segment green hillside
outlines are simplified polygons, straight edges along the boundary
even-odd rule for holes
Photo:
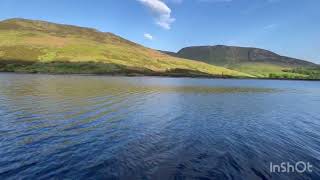
[[[266,78],[302,78],[313,79],[317,77],[311,76],[305,73],[301,73],[303,71],[298,71],[295,69],[304,69],[304,72],[310,70],[318,69],[319,66],[313,63],[306,61],[288,57],[282,56],[267,50],[255,48],[240,47],[228,46],[216,45],[218,46],[201,46],[187,47],[182,49],[176,53],[162,51],[165,53],[178,57],[196,60],[215,65],[221,66],[243,72],[253,75],[257,77]]]
[[[254,76],[201,62],[173,57],[142,46],[122,38],[111,33],[100,32],[94,29],[74,26],[57,24],[43,21],[38,21],[22,19],[8,19],[0,22],[0,71],[42,73],[92,73],[97,74],[154,75],[187,76],[252,77]]]

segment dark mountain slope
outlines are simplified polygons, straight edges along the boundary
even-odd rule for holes
[[[222,66],[244,72],[263,77],[269,76],[271,72],[272,73],[286,73],[285,70],[297,68],[311,68],[318,67],[318,65],[314,63],[284,56],[282,56],[267,50],[257,48],[243,47],[216,45],[218,46],[199,46],[187,47],[182,49],[176,53],[169,52],[163,51],[163,52],[177,57],[195,60],[205,62],[210,64]]]

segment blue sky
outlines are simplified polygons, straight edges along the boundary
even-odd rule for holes
[[[164,50],[176,51],[186,46],[199,45],[213,45],[220,44],[240,46],[250,46],[268,49],[280,54],[308,60],[320,63],[320,0],[314,0],[202,0],[0,0],[0,20],[17,17],[24,18],[45,20],[60,23],[91,27],[108,32],[112,32],[125,38],[152,48]]]

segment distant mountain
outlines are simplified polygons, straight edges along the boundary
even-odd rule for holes
[[[284,70],[295,68],[311,68],[319,66],[314,63],[284,56],[282,56],[267,50],[256,48],[242,47],[228,46],[219,45],[215,46],[199,46],[187,47],[182,49],[176,53],[163,51],[162,52],[166,53],[172,56],[189,59],[196,60],[208,63],[214,65],[222,66],[236,70],[252,74],[260,77],[264,77],[269,76],[270,73],[285,73]]]
[[[229,64],[231,65],[235,63],[252,62],[260,62],[280,65],[292,67],[290,66],[314,66],[315,64],[310,62],[293,58],[282,56],[267,50],[256,48],[242,47],[228,46],[218,45],[216,46],[203,46],[187,47],[180,50],[177,54],[177,56],[185,58],[199,60],[199,59],[211,64],[227,65]]]
[[[177,57],[177,53],[168,51],[165,51],[159,50],[159,52],[169,55],[175,57]]]
[[[91,28],[80,27],[53,23],[42,21],[22,19],[9,19],[0,22],[0,71],[43,73],[84,73],[107,74],[126,74],[130,75],[134,74],[153,75],[186,76],[214,76],[253,77],[250,75],[197,61],[188,60],[174,57],[167,55],[127,40],[111,33],[101,32]]]

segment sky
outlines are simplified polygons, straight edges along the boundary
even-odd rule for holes
[[[88,27],[92,27],[105,32],[111,32],[127,39],[151,48],[172,51],[177,51],[186,46],[209,45],[227,45],[251,47],[256,47],[270,50],[279,54],[307,60],[320,63],[320,0],[315,0],[0,0],[0,20],[12,18],[22,18],[42,20],[58,23],[69,24]]]

